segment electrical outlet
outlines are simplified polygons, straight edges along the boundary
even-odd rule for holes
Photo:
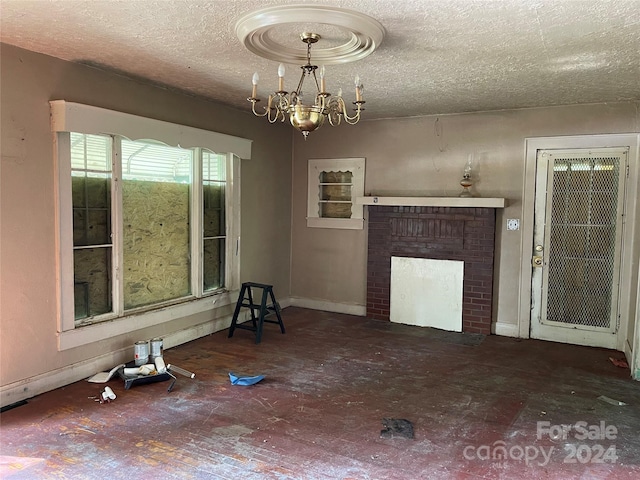
[[[519,220],[520,219],[507,219],[507,230],[511,231],[515,231],[519,230],[519,225],[520,227]]]

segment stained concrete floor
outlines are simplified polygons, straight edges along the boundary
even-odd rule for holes
[[[620,358],[623,354],[606,350],[511,338],[453,333],[289,307],[282,312],[287,331],[283,336],[276,325],[266,325],[262,343],[256,346],[251,332],[240,330],[229,340],[225,331],[165,351],[165,361],[197,373],[194,380],[179,376],[172,393],[167,393],[167,381],[124,389],[122,380],[113,379],[108,384],[118,396],[111,404],[99,404],[87,397],[98,394],[101,385],[81,381],[34,398],[0,415],[0,478],[21,479],[314,479],[583,478],[640,479],[640,383],[630,380],[628,369],[613,366],[608,357]],[[381,438],[382,418],[405,419],[413,423],[415,438]],[[266,375],[263,381],[251,387],[232,386],[227,373]],[[618,407],[598,398],[602,395],[628,404]]]

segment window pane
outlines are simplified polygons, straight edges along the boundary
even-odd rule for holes
[[[203,194],[204,210],[203,208],[204,220],[203,225],[205,238],[210,237],[224,236],[226,228],[225,221],[225,184],[203,181]]]
[[[111,269],[112,247],[103,247],[105,248],[79,249],[74,251],[74,290],[75,316],[76,320],[106,313],[112,312]]]
[[[213,181],[226,182],[226,155],[216,154],[211,152],[203,151],[203,179]]]
[[[122,140],[123,183],[122,188],[123,216],[123,236],[124,304],[125,309],[150,305],[190,295],[190,238],[189,231],[190,167],[192,151],[148,142]]]
[[[320,185],[321,193],[321,200],[342,201],[351,201],[351,185]]]
[[[225,238],[204,240],[203,270],[204,274],[204,290],[206,291],[224,287],[225,257]]]
[[[204,218],[203,225],[205,238],[222,236],[226,235],[225,207],[226,167],[226,156],[216,154],[209,152],[203,152],[203,210]]]
[[[352,183],[353,173],[349,171],[335,172],[337,171],[323,171],[320,175],[320,183]]]
[[[74,246],[104,245],[111,243],[111,149],[112,141],[111,137],[106,136],[71,133],[72,193],[73,217],[73,230]]]
[[[190,184],[191,180],[191,166],[193,151],[177,147],[172,147],[159,143],[148,141],[130,141],[122,139],[122,173],[124,179],[153,181]]]
[[[352,212],[352,203],[320,203],[320,216],[324,218],[351,218]]]
[[[111,151],[112,139],[108,136],[70,133],[71,149],[71,170],[95,172],[111,172]]]
[[[111,184],[110,175],[93,177],[73,176],[72,181],[73,203],[73,230],[74,246],[102,245],[111,243],[111,196],[110,192]]]

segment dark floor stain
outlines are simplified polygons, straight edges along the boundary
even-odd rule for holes
[[[394,419],[384,418],[382,421],[384,428],[379,435],[383,438],[402,438],[413,439],[414,435],[413,424],[409,421],[405,419]]]

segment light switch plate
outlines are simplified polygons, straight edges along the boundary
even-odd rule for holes
[[[519,219],[507,219],[507,230],[514,231],[520,230],[519,229]]]

